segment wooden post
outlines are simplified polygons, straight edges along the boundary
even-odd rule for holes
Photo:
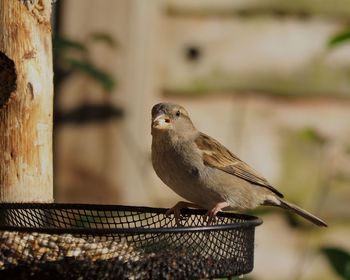
[[[0,202],[49,202],[53,201],[52,148],[53,75],[52,60],[51,27],[50,19],[51,13],[51,0],[0,0]]]

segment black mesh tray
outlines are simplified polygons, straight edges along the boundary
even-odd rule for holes
[[[173,215],[165,216],[166,209],[160,208],[81,204],[33,204],[5,203],[0,205],[0,277],[20,278],[19,274],[26,275],[27,279],[30,275],[35,279],[50,277],[50,279],[112,279],[185,279],[227,277],[245,274],[253,270],[254,242],[255,227],[263,222],[259,219],[252,216],[229,213],[219,213],[217,219],[208,226],[204,210],[182,209],[181,225],[176,225]]]

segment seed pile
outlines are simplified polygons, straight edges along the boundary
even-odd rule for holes
[[[60,235],[56,234],[29,233],[2,231],[0,234],[0,270],[15,265],[23,263],[36,261],[47,262],[59,261],[67,257],[72,257],[76,260],[94,261],[99,260],[106,260],[116,258],[122,262],[135,261],[139,260],[141,252],[124,242],[118,242],[109,240],[103,241],[97,241],[76,237],[70,234],[64,234]]]
[[[111,240],[102,241],[77,237],[70,234],[49,234],[0,231],[0,279],[49,279],[53,280],[72,279],[100,279],[104,280],[113,279],[199,279],[225,275],[227,269],[234,261],[238,274],[246,264],[231,260],[216,260],[210,257],[196,256],[190,254],[184,249],[176,251],[164,251],[160,253],[145,253],[123,242],[109,241]]]

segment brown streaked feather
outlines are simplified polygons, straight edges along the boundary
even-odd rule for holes
[[[202,133],[196,138],[195,142],[197,146],[203,153],[203,160],[205,165],[222,170],[223,171],[241,178],[253,184],[261,186],[267,188],[273,192],[277,195],[282,198],[284,196],[280,192],[270,185],[266,179],[260,175],[253,169],[247,164],[241,160],[233,154],[226,148],[217,141],[209,136]]]

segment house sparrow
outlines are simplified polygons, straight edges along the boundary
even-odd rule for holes
[[[181,208],[188,207],[203,208],[208,210],[209,221],[213,219],[220,210],[235,210],[251,209],[261,205],[275,206],[290,210],[315,224],[319,226],[328,226],[325,222],[297,206],[284,200],[283,195],[262,176],[241,160],[216,140],[196,129],[191,120],[188,113],[182,106],[169,103],[160,103],[153,106],[151,131],[152,137],[152,162],[154,170],[163,182],[179,195],[190,202],[181,201],[169,210],[168,214],[174,213],[177,223],[179,218]]]

